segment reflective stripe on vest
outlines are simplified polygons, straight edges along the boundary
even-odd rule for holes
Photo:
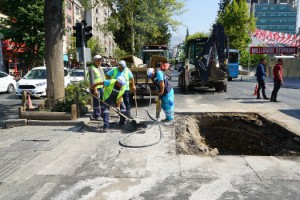
[[[103,77],[103,74],[99,72],[101,71],[97,70],[99,69],[97,68],[93,65],[90,67],[93,69],[94,75],[94,83],[101,82],[102,82],[106,79]],[[95,88],[102,88],[103,86],[104,85],[100,85]]]
[[[110,82],[109,86],[105,87],[104,88],[104,94],[103,96],[104,100],[108,99],[110,96],[114,88],[116,81],[116,79],[111,79]],[[126,89],[126,86],[122,86],[122,87],[118,94],[117,99],[117,100],[121,97],[122,97]]]
[[[127,83],[129,80],[129,72],[127,68],[126,68],[123,70],[124,74],[125,75],[123,75]],[[119,71],[117,67],[113,69],[114,71],[112,78],[115,79],[117,79],[117,76],[116,78],[118,71]],[[122,73],[121,71],[120,75]]]

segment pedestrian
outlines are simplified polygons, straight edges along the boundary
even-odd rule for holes
[[[265,70],[266,59],[265,58],[261,58],[260,60],[260,64],[257,67],[255,76],[257,77],[258,88],[257,91],[257,99],[261,99],[260,94],[260,90],[262,90],[262,94],[264,99],[266,100],[270,100],[269,99],[266,95],[265,90],[266,88],[265,83],[265,79],[266,75]]]
[[[272,92],[271,99],[270,101],[273,102],[281,102],[277,100],[277,95],[280,88],[283,83],[283,68],[282,70],[283,59],[279,58],[276,65],[273,68],[274,83],[274,87]]]
[[[108,78],[116,79],[120,76],[122,76],[125,78],[126,82],[126,90],[123,96],[125,107],[126,105],[126,116],[129,116],[127,117],[132,118],[130,110],[130,87],[132,91],[135,91],[136,89],[132,72],[127,68],[126,63],[124,60],[122,60],[117,63],[117,67],[114,68],[110,70],[106,73]]]
[[[163,72],[159,70],[155,70],[154,68],[150,68],[147,70],[147,74],[148,78],[151,78],[153,83],[155,84],[158,90],[158,95],[159,97],[162,101],[162,109],[164,110],[166,117],[165,121],[172,121],[174,118],[174,91],[169,81],[166,76]]]
[[[108,105],[103,104],[103,120],[104,122],[103,129],[104,133],[109,127],[109,106],[107,105],[113,106],[116,105],[116,108],[123,114],[127,113],[126,112],[126,108],[123,101],[123,95],[126,90],[126,81],[124,77],[120,75],[117,79],[113,79],[102,81],[96,83],[90,87],[92,89],[97,88],[99,85],[104,86],[104,90],[103,101],[108,104]],[[124,125],[125,121],[124,117],[120,116],[119,126],[120,126]]]
[[[98,82],[103,82],[105,79],[105,74],[101,66],[102,61],[102,57],[99,55],[95,55],[93,58],[93,64],[90,66],[88,75],[89,75],[90,86]],[[103,87],[104,86],[100,85],[90,91],[95,96],[99,98],[93,97],[93,108],[94,112],[92,117],[91,115],[91,119],[94,120],[100,121],[101,119],[101,109],[102,105],[99,101],[99,99],[97,98],[103,99]]]

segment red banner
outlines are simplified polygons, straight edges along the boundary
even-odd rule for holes
[[[290,54],[297,54],[297,47],[250,47],[250,54],[281,54],[285,55]]]

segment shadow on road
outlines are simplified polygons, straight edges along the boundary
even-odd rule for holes
[[[281,112],[285,114],[295,118],[300,119],[300,109],[290,109],[288,110],[278,110]]]

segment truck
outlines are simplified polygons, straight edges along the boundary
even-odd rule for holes
[[[134,77],[136,88],[136,95],[138,99],[155,98],[158,92],[156,89],[156,87],[148,77],[146,73],[148,68],[154,68],[157,70],[163,70],[170,81],[172,72],[170,68],[165,69],[160,67],[165,63],[168,63],[168,49],[166,45],[145,45],[142,49],[141,54],[141,58],[136,57],[131,55],[121,59],[125,60],[129,67]],[[131,92],[132,96],[133,94],[132,90]]]
[[[186,60],[184,66],[179,70],[178,85],[182,90],[185,93],[195,87],[201,87],[206,86],[210,88],[214,88],[218,92],[222,91],[227,92],[227,69],[228,47],[228,39],[224,31],[224,27],[219,23],[213,25],[213,29],[210,37],[206,38],[198,38],[187,41],[186,52]]]

